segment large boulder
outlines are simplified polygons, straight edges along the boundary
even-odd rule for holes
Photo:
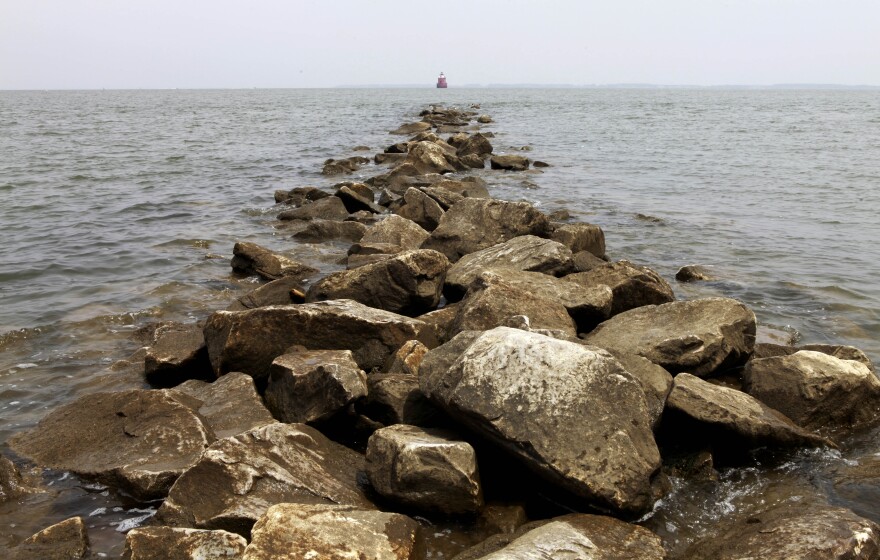
[[[366,454],[366,464],[367,474],[374,489],[386,499],[420,511],[434,512],[449,515],[464,515],[476,513],[483,504],[482,488],[480,482],[475,451],[468,443],[460,440],[452,432],[436,429],[427,429],[400,424],[377,430],[370,436]]]
[[[231,436],[275,422],[257,391],[252,377],[242,373],[234,372],[222,376],[212,383],[195,380],[191,380],[175,387],[171,392],[185,395],[198,401],[198,413],[217,438],[223,438]]]
[[[311,286],[306,295],[306,302],[313,302],[336,299],[351,299],[378,309],[411,315],[418,314],[435,308],[439,302],[449,261],[442,253],[430,250],[415,250],[401,253],[391,258],[349,270],[332,273]]]
[[[743,371],[744,391],[787,416],[797,424],[807,429],[835,431],[859,427],[872,422],[880,415],[880,379],[864,364],[854,360],[844,360],[820,352],[801,350],[792,355],[750,360]]]
[[[523,156],[513,155],[495,155],[490,158],[490,165],[492,169],[518,171],[524,171],[528,169],[530,163],[529,159]]]
[[[367,226],[358,222],[352,221],[340,221],[320,219],[315,219],[305,223],[302,229],[293,234],[293,238],[307,242],[324,242],[332,240],[355,241],[359,241],[366,231]]]
[[[446,190],[470,198],[489,198],[489,193],[487,188],[485,182],[477,177],[467,177],[460,180],[443,179],[433,184],[433,187]]]
[[[214,439],[214,435],[194,409],[198,403],[164,390],[129,390],[112,393],[97,393],[84,396],[71,403],[55,409],[40,421],[36,427],[18,433],[9,440],[9,446],[17,453],[34,461],[41,466],[70,471],[81,476],[118,488],[138,498],[147,500],[163,497],[177,477],[194,463]]]
[[[384,373],[402,373],[417,376],[419,366],[424,356],[429,350],[425,345],[416,340],[411,340],[400,347],[395,353],[390,356],[383,369]]]
[[[576,223],[572,224],[565,224],[555,228],[551,238],[567,246],[574,254],[583,251],[587,251],[597,257],[604,258],[606,249],[604,232],[601,227],[587,223]]]
[[[479,275],[489,269],[505,269],[536,272],[560,277],[572,270],[572,253],[568,248],[557,242],[530,235],[525,235],[511,239],[488,248],[465,255],[449,268],[446,278],[445,293],[454,299],[460,298]]]
[[[611,314],[616,315],[628,310],[647,305],[657,305],[674,301],[675,297],[669,284],[654,271],[646,267],[636,266],[626,260],[602,265],[585,272],[576,273],[566,276],[566,280],[589,286],[603,284],[609,286],[614,294]]]
[[[277,218],[280,220],[310,220],[315,219],[336,220],[341,221],[348,217],[349,213],[340,197],[329,196],[309,203],[304,204],[297,208],[285,210],[278,214]]]
[[[476,133],[465,138],[461,141],[456,143],[457,153],[458,156],[465,156],[469,155],[484,156],[492,153],[493,147],[486,136],[480,133]]]
[[[276,423],[232,437],[218,440],[207,449],[198,462],[177,480],[156,515],[158,521],[170,526],[225,530],[248,536],[252,526],[272,505],[281,503],[344,504],[373,508],[357,480],[364,467],[363,456],[328,439],[316,430],[305,425]]]
[[[160,527],[139,527],[127,532],[125,547],[121,560],[241,560],[248,541],[240,535],[220,530],[206,530],[186,528]]]
[[[360,240],[360,244],[375,244],[379,243],[395,245],[404,250],[411,249],[418,249],[431,234],[413,221],[397,215],[392,214],[373,225],[369,226]]]
[[[402,201],[393,208],[394,213],[414,222],[427,231],[433,231],[437,226],[445,212],[438,202],[417,188],[410,187],[404,194]]]
[[[611,350],[640,355],[663,367],[672,374],[687,372],[702,377],[741,365],[747,360],[753,349],[756,330],[756,319],[754,313],[742,303],[728,298],[707,298],[695,300],[640,307],[617,315],[602,323],[592,332],[584,338],[586,343]]]
[[[660,455],[654,440],[645,395],[639,383],[611,356],[597,349],[516,329],[500,327],[483,333],[462,333],[448,343],[428,353],[420,367],[420,385],[424,393],[452,416],[513,454],[537,473],[593,506],[631,515],[646,512],[653,504],[652,478],[660,469]]]
[[[302,281],[296,278],[281,278],[266,284],[239,297],[228,306],[226,311],[239,311],[274,305],[287,305],[304,301],[305,294]]]
[[[796,425],[787,417],[747,394],[731,388],[713,384],[685,372],[674,377],[673,387],[667,399],[667,409],[685,416],[675,429],[682,432],[682,437],[690,441],[705,439],[707,443],[721,442],[728,448],[748,448],[772,445],[784,447],[807,446],[813,447],[827,445],[828,441]]]
[[[254,243],[246,242],[239,242],[234,245],[231,265],[234,271],[244,274],[257,275],[267,280],[274,280],[284,277],[302,278],[317,272],[317,270],[287,257],[274,253],[263,247]]]
[[[427,141],[410,143],[408,154],[405,162],[413,165],[420,174],[437,173],[441,174],[454,172],[456,169],[450,162],[450,156],[442,147],[435,143]]]
[[[286,423],[311,422],[328,418],[354,401],[367,395],[367,377],[354,360],[349,350],[318,350],[295,352],[281,355],[273,361],[269,375],[269,383],[265,394],[267,404],[276,418]]]
[[[660,422],[668,397],[673,385],[673,376],[663,368],[640,356],[619,352],[610,352],[614,357],[635,380],[639,382],[645,393],[649,414],[652,420],[652,425],[655,429]]]
[[[51,526],[33,535],[17,546],[8,551],[5,557],[9,560],[79,560],[87,557],[89,550],[88,532],[86,526],[81,517],[73,517]]]
[[[424,395],[420,390],[418,377],[407,374],[393,374],[373,373],[367,377],[368,393],[366,398],[358,404],[358,411],[371,419],[384,425],[403,424],[408,424],[420,426],[429,426],[437,423],[440,414],[437,408]]]
[[[880,558],[880,526],[844,508],[789,502],[739,520],[726,526],[719,535],[714,535],[696,543],[687,550],[685,557],[691,560],[713,560],[722,558],[726,560],[836,560],[873,559]]]
[[[357,560],[421,560],[425,554],[423,537],[419,523],[403,514],[382,512],[345,505],[301,504],[280,504],[270,508],[254,527],[252,540],[242,560],[292,560],[296,559]]]
[[[301,345],[309,349],[350,349],[359,366],[368,371],[383,364],[390,354],[408,340],[418,339],[430,347],[436,346],[436,333],[432,327],[420,321],[364,305],[351,300],[330,301],[288,306],[272,306],[237,312],[217,311],[209,317],[205,326],[205,338],[214,371],[219,375],[232,371],[240,371],[258,378],[265,378],[273,360],[293,345]]]
[[[454,263],[464,255],[488,248],[518,236],[528,235],[545,236],[549,234],[550,223],[548,217],[526,202],[509,202],[491,199],[466,198],[458,203],[443,215],[438,226],[423,244],[422,248],[438,250],[444,254]]]
[[[145,376],[151,385],[161,387],[171,387],[189,379],[210,379],[214,377],[206,349],[202,327],[194,323],[188,324],[173,323],[159,326],[155,331],[152,346],[146,349],[145,362]]]
[[[339,197],[343,202],[348,212],[353,213],[360,211],[365,211],[375,213],[382,213],[386,210],[374,202],[374,196],[372,190],[364,184],[354,184],[352,185],[343,185],[336,191],[335,196]],[[358,185],[362,185],[363,189],[358,189]]]

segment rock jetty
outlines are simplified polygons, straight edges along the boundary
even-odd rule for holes
[[[609,260],[603,228],[557,212],[552,218],[528,202],[492,199],[493,176],[540,172],[548,164],[496,151],[493,132],[480,128],[500,123],[475,109],[432,106],[394,131],[394,142],[372,159],[359,155],[326,160],[320,173],[350,177],[328,189],[302,186],[275,192],[279,219],[297,240],[277,251],[243,240],[233,246],[232,271],[267,282],[196,323],[163,325],[141,356],[147,389],[91,394],[51,411],[39,424],[12,437],[7,444],[21,459],[104,484],[137,500],[161,502],[153,519],[127,533],[124,558],[333,559],[469,559],[880,558],[880,527],[849,510],[830,505],[769,504],[752,519],[732,519],[684,548],[640,525],[670,490],[667,466],[684,461],[705,466],[676,476],[703,476],[721,463],[757,468],[752,451],[757,447],[783,458],[801,448],[831,448],[851,431],[876,424],[880,415],[880,382],[870,361],[856,349],[833,346],[798,348],[756,344],[757,317],[740,301],[722,297],[678,301],[669,283],[655,271],[626,260]],[[15,558],[85,558],[89,544],[86,524],[75,517],[36,534],[9,553]],[[296,244],[332,241],[344,270],[326,271],[300,262]],[[0,500],[16,499],[24,491],[16,465],[0,457]],[[440,539],[441,527],[455,527],[456,538]],[[706,279],[700,271],[690,271],[678,280]]]

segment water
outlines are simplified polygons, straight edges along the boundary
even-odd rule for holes
[[[522,153],[552,165],[541,173],[516,174],[481,171],[495,197],[532,202],[545,210],[568,209],[574,218],[603,226],[610,255],[653,267],[669,280],[682,298],[727,294],[751,305],[763,326],[803,343],[828,342],[856,345],[880,362],[880,188],[880,94],[864,91],[542,90],[452,90],[309,90],[0,92],[0,260],[0,442],[41,418],[49,410],[87,392],[141,384],[137,374],[105,370],[145,342],[139,329],[158,320],[199,320],[255,284],[232,276],[228,261],[234,241],[248,240],[293,253],[298,259],[331,271],[343,246],[299,244],[275,226],[272,191],[307,185],[328,187],[339,179],[319,175],[324,159],[351,156],[356,145],[369,145],[375,152],[400,138],[386,134],[430,103],[477,104],[495,119],[495,152]],[[670,541],[692,539],[700,530],[685,514],[699,510],[706,524],[729,508],[740,509],[779,485],[825,497],[880,522],[880,512],[870,499],[880,486],[843,484],[840,473],[875,463],[880,447],[873,436],[852,443],[838,456],[798,456],[790,466],[759,470],[751,479],[738,470],[707,486],[679,485],[649,524]],[[67,478],[58,493],[31,498],[31,508],[0,509],[0,532],[8,545],[53,522],[75,514],[88,516],[97,550],[119,552],[118,523],[142,516],[142,506]],[[677,268],[691,262],[711,266],[719,281],[690,286],[671,281]],[[368,165],[353,176],[362,179],[383,171]]]

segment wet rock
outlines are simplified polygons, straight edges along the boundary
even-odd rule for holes
[[[465,197],[462,195],[446,189],[437,187],[422,187],[422,192],[436,202],[444,212]]]
[[[618,352],[610,352],[614,357],[624,368],[642,387],[644,391],[649,414],[652,420],[652,427],[656,429],[660,420],[673,384],[673,376],[663,368],[640,356]]]
[[[480,180],[476,177],[468,177],[460,181],[456,180],[444,179],[433,184],[434,188],[442,189],[470,198],[489,198],[489,193],[484,181]]]
[[[386,173],[369,178],[365,182],[372,187],[376,189],[380,189],[387,188],[393,192],[402,193],[410,186],[409,181],[414,177],[424,175],[415,165],[404,159],[404,162],[398,165]]]
[[[331,196],[329,193],[315,187],[298,187],[288,191],[280,190],[275,191],[274,197],[276,202],[296,206],[302,206],[303,204]]]
[[[604,258],[606,249],[605,244],[605,238],[603,230],[598,226],[586,223],[576,223],[574,224],[566,224],[556,227],[551,237],[555,241],[562,243],[566,246],[574,253],[586,251],[599,258]]]
[[[481,156],[473,154],[468,154],[470,155],[461,156],[460,161],[462,165],[468,168],[479,169],[485,168],[485,156]]]
[[[431,348],[436,344],[436,334],[432,327],[420,321],[363,305],[349,299],[287,306],[273,306],[238,312],[219,311],[209,316],[205,329],[205,337],[214,371],[219,375],[232,371],[240,371],[258,378],[266,377],[272,361],[292,345],[298,344],[310,349],[350,349],[360,367],[368,371],[383,364],[390,354],[408,340],[418,339]]]
[[[411,220],[392,214],[373,225],[368,227],[360,241],[361,244],[368,244],[384,243],[399,246],[402,250],[413,249],[418,249],[431,234]]]
[[[414,222],[427,231],[433,231],[437,226],[444,215],[444,211],[437,201],[436,201],[420,190],[415,188],[409,188],[404,194],[402,203],[395,208],[392,208],[393,212],[398,215]]]
[[[409,135],[430,130],[432,126],[429,122],[416,122],[403,124],[395,130],[389,133],[391,134]]]
[[[820,352],[801,350],[792,355],[750,360],[743,371],[744,391],[771,407],[783,413],[800,426],[812,430],[838,431],[863,426],[875,421],[880,413],[880,380],[865,364],[852,360],[843,360]]]
[[[660,538],[649,530],[611,517],[585,514],[570,514],[545,522],[525,525],[511,537],[500,540],[494,539],[456,557],[455,560],[501,560],[505,559],[534,560],[565,558],[590,560],[662,560],[666,557]]]
[[[317,350],[283,354],[274,360],[270,369],[268,386],[266,390],[266,402],[273,415],[281,421],[289,423],[318,421],[329,418],[354,401],[367,395],[367,377],[354,360],[349,350]]]
[[[608,263],[585,272],[568,275],[565,280],[579,283],[586,286],[593,286],[601,284],[609,286],[614,293],[611,314],[614,315],[646,305],[657,305],[674,301],[675,297],[670,285],[654,271],[646,267],[637,266],[627,261],[621,261],[614,263]]]
[[[661,366],[671,373],[687,372],[703,377],[741,365],[747,360],[753,349],[756,324],[755,314],[740,302],[727,298],[708,298],[689,301],[669,303],[657,306],[643,306],[620,314],[602,323],[592,332],[584,337],[586,343],[608,349],[642,356]]]
[[[9,560],[77,560],[87,557],[89,546],[87,529],[81,517],[73,517],[49,527],[31,536],[18,546],[10,550]]]
[[[0,454],[0,504],[32,492],[33,490],[24,483],[20,473],[14,464],[8,459]]]
[[[708,270],[704,267],[699,265],[686,265],[679,269],[675,276],[676,280],[682,282],[707,281],[715,280],[714,276],[710,274]]]
[[[547,163],[542,161],[536,160],[532,163],[535,168],[546,168],[551,166]]]
[[[754,447],[769,445],[789,447],[796,446],[819,446],[827,444],[826,440],[799,427],[782,414],[743,392],[713,384],[686,373],[680,373],[674,378],[673,387],[667,399],[667,408],[682,413],[708,432],[719,433],[709,442],[725,442],[725,446],[734,444],[730,436],[736,436],[739,446]],[[694,430],[687,430],[687,436],[690,440],[698,437]]]
[[[395,255],[389,254],[373,253],[375,254],[350,254],[346,260],[346,270],[352,270],[364,266],[381,262],[389,259]]]
[[[188,381],[174,388],[172,392],[189,396],[199,401],[198,413],[217,438],[223,438],[231,436],[275,422],[256,390],[252,377],[242,373],[233,372],[222,376],[212,383],[194,380]]]
[[[490,158],[490,165],[492,169],[501,170],[524,171],[528,169],[530,161],[529,159],[523,156],[511,155],[495,155]]]
[[[391,145],[383,150],[388,154],[407,154],[409,145],[408,142],[400,142]]]
[[[837,507],[787,503],[769,509],[761,513],[732,523],[722,529],[721,533],[694,544],[686,553],[686,558],[694,560],[705,560],[723,558],[727,560],[787,560],[791,559],[815,560],[871,559],[880,557],[880,527],[871,521],[858,516],[848,509]]]
[[[861,350],[852,346],[820,344],[811,344],[795,346],[764,343],[755,345],[755,350],[753,354],[753,359],[756,359],[791,355],[799,351],[804,350],[820,352],[844,360],[852,360],[857,361],[867,366],[871,371],[876,373],[874,365],[868,356]]]
[[[652,478],[660,469],[660,456],[653,438],[644,390],[619,363],[604,352],[578,344],[506,327],[501,327],[482,333],[463,333],[448,343],[428,353],[420,367],[420,386],[425,394],[453,417],[507,450],[540,475],[590,504],[625,514],[635,514],[649,510],[653,503]]]
[[[586,272],[602,266],[606,266],[607,262],[587,251],[580,251],[573,254],[572,261],[576,272]]]
[[[279,504],[269,509],[253,528],[253,538],[245,553],[244,560],[309,559],[346,560],[417,560],[424,557],[424,544],[419,523],[405,515],[375,511],[344,505]]]
[[[185,528],[159,527],[138,527],[127,533],[122,560],[241,560],[247,544],[245,538],[240,535],[220,530],[205,530]]]
[[[424,395],[419,388],[418,377],[408,374],[393,373],[389,374],[373,373],[367,379],[369,391],[365,400],[358,404],[358,410],[370,418],[385,425],[406,424],[421,426],[429,426],[435,424],[439,417],[439,411]]]
[[[566,224],[558,222],[566,222],[571,219],[571,213],[566,209],[562,208],[553,211],[548,214],[548,216],[552,222],[557,222],[552,224],[554,228],[561,227]]]
[[[313,302],[331,299],[351,299],[378,309],[405,314],[417,314],[435,308],[439,302],[449,262],[443,254],[430,250],[415,250],[401,253],[391,258],[349,270],[332,273],[314,284],[307,292],[306,301]]]
[[[456,171],[456,167],[454,167],[450,161],[451,156],[440,146],[432,142],[415,142],[410,145],[407,157],[405,161],[415,167],[419,174],[436,173],[444,174]]]
[[[419,366],[424,356],[429,350],[425,345],[416,340],[412,340],[405,343],[393,354],[389,358],[385,365],[384,370],[387,373],[400,373],[412,375],[417,375]]]
[[[210,379],[214,377],[206,349],[202,327],[196,323],[190,324],[173,323],[161,326],[155,331],[153,343],[146,351],[145,360],[145,375],[151,385],[161,387],[171,387],[189,379]]]
[[[234,255],[231,261],[231,265],[234,271],[244,274],[255,274],[267,280],[274,280],[284,277],[292,277],[301,279],[319,271],[313,268],[278,254],[274,253],[267,249],[254,243],[244,242],[237,242],[232,250]]]
[[[302,424],[276,423],[235,436],[219,440],[208,448],[198,462],[177,480],[156,516],[159,521],[170,526],[225,530],[247,536],[254,523],[274,504],[287,503],[320,504],[345,504],[373,508],[358,484],[358,477],[364,466],[363,456],[328,439],[315,429]]]
[[[322,171],[322,175],[328,175],[347,174],[355,171],[362,165],[367,164],[371,161],[367,158],[362,156],[353,156],[355,157],[346,158],[341,160],[329,159],[325,161]]]
[[[184,403],[172,392],[153,390],[129,390],[113,393],[97,393],[84,396],[69,404],[56,408],[31,429],[18,433],[9,440],[10,447],[17,453],[34,461],[41,466],[69,471],[120,489],[140,499],[162,498],[177,477],[195,462],[214,437],[189,402]]]
[[[477,133],[463,139],[454,146],[457,148],[457,155],[460,156],[474,155],[479,156],[485,156],[492,153],[493,148],[488,139],[483,134]]]
[[[570,272],[573,266],[571,251],[560,243],[531,235],[524,235],[463,256],[451,266],[447,274],[444,291],[448,297],[454,300],[459,299],[478,276],[488,269],[504,269],[536,272],[556,276],[560,276]]]
[[[403,162],[406,158],[406,151],[401,153],[379,153],[375,154],[373,160],[375,164],[380,165],[386,164],[391,165],[395,165]]]
[[[458,203],[443,215],[438,226],[423,244],[423,248],[437,250],[445,254],[454,263],[463,256],[498,244],[518,236],[527,235],[546,236],[549,232],[549,221],[546,216],[529,204],[520,202],[509,202],[491,199],[467,198]]]
[[[236,299],[226,310],[231,311],[239,311],[275,305],[286,305],[303,302],[305,295],[301,279],[287,277],[272,281]]]
[[[341,221],[348,217],[349,213],[342,201],[339,197],[329,196],[304,205],[297,208],[286,210],[278,214],[277,218],[280,220],[305,220],[320,219]]]
[[[379,429],[370,437],[366,454],[367,474],[374,489],[387,500],[426,512],[433,512],[449,515],[475,514],[483,504],[482,492],[474,449],[466,442],[459,440],[455,434],[443,430],[422,428],[400,424]]]
[[[345,185],[336,190],[335,196],[341,199],[347,211],[352,213],[364,210],[374,213],[382,213],[386,210],[379,205],[375,204],[372,191],[364,185],[369,194],[362,189],[357,192],[353,186]]]
[[[477,118],[477,122],[482,124],[486,124],[491,123],[493,122],[492,118],[488,115],[483,114],[485,115],[481,115]]]
[[[318,219],[314,219],[306,223],[304,227],[293,235],[293,238],[303,241],[310,242],[322,242],[331,240],[358,241],[363,236],[367,229],[364,224],[354,221],[338,221]]]

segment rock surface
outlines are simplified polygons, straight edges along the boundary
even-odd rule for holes
[[[277,218],[280,220],[305,220],[320,219],[341,221],[348,217],[349,213],[341,199],[334,196],[330,196],[305,204],[297,208],[285,210],[278,214]]]
[[[444,214],[444,210],[437,201],[418,189],[411,187],[405,192],[402,200],[396,208],[392,206],[394,213],[398,215],[414,222],[427,231],[433,231],[438,225]]]
[[[8,560],[77,560],[87,557],[89,546],[87,529],[81,517],[73,517],[49,527],[33,535],[16,547],[9,551]]]
[[[240,535],[220,530],[216,531],[185,528],[159,527],[139,527],[128,532],[122,560],[241,560],[247,544],[245,538]]]
[[[264,404],[254,385],[253,378],[243,373],[231,372],[210,383],[192,380],[177,386],[171,390],[199,400],[198,413],[218,439],[236,435],[249,430],[273,423],[274,419]]]
[[[389,134],[409,135],[430,130],[433,126],[428,122],[419,121],[417,122],[403,124]]]
[[[331,301],[287,306],[272,306],[237,312],[219,311],[209,316],[205,329],[205,337],[211,362],[217,375],[232,371],[240,371],[258,378],[266,377],[272,361],[292,345],[298,344],[310,349],[334,349],[351,350],[359,366],[368,371],[383,364],[390,354],[408,340],[418,340],[430,347],[436,346],[436,334],[433,328],[420,321],[366,306],[350,300]]]
[[[553,231],[552,239],[565,245],[574,253],[586,251],[599,258],[605,258],[606,249],[604,232],[599,226],[586,223],[577,223],[573,224],[565,224],[558,227]]]
[[[702,377],[740,365],[746,361],[753,349],[756,329],[755,314],[743,304],[735,300],[726,298],[707,298],[695,300],[640,307],[617,315],[599,325],[596,329],[584,338],[586,343],[608,349],[643,356],[673,374],[687,372]]]
[[[157,513],[157,520],[171,526],[226,530],[247,536],[252,526],[272,505],[281,503],[344,504],[373,508],[358,484],[359,473],[363,471],[363,456],[329,440],[319,432],[305,425],[276,423],[236,436],[215,441],[197,463],[179,478]]]
[[[386,499],[421,511],[434,512],[449,515],[475,514],[483,504],[482,488],[480,482],[475,451],[468,443],[460,440],[455,434],[443,430],[422,428],[400,424],[377,430],[369,439],[366,455],[367,474],[374,489]]]
[[[354,360],[351,352],[347,350],[317,350],[283,354],[274,360],[270,369],[269,382],[266,392],[266,403],[276,418],[286,423],[311,422],[328,418],[354,401],[367,395],[367,377]]]
[[[24,495],[35,491],[24,483],[20,473],[14,464],[8,459],[0,454],[0,505],[10,500],[15,499]]]
[[[233,270],[245,274],[255,274],[267,280],[276,280],[282,277],[288,277],[303,278],[319,271],[313,268],[278,254],[273,253],[267,249],[254,243],[244,242],[237,242],[233,249],[234,256],[231,262]]]
[[[319,219],[314,219],[306,223],[303,228],[293,234],[293,238],[303,241],[310,242],[325,242],[331,240],[357,241],[362,238],[368,226],[354,221],[342,221]]]
[[[302,559],[327,560],[422,560],[424,552],[424,545],[419,524],[405,515],[375,511],[344,505],[279,504],[270,508],[253,528],[253,538],[244,555],[244,560],[298,560]]]
[[[595,506],[629,514],[647,511],[652,506],[652,478],[660,468],[660,457],[653,435],[644,393],[640,385],[608,354],[581,345],[515,329],[500,327],[483,333],[463,333],[448,343],[428,353],[420,368],[420,385],[424,393],[452,416],[506,449],[539,474]]]
[[[706,281],[714,280],[715,278],[705,267],[698,265],[687,265],[680,268],[675,275],[676,280],[683,282]]]
[[[420,174],[437,173],[443,174],[456,171],[456,168],[449,161],[450,156],[442,147],[435,143],[427,141],[421,141],[410,144],[407,157],[405,162],[413,165]]]
[[[369,244],[383,243],[395,245],[404,250],[411,249],[418,249],[431,234],[411,220],[392,214],[373,225],[369,226],[360,241],[361,244],[371,243]]]
[[[492,169],[518,171],[524,171],[528,169],[530,161],[529,159],[523,156],[513,155],[495,155],[490,158],[490,165]]]
[[[407,374],[415,376],[418,375],[418,368],[424,356],[429,350],[425,345],[415,339],[407,342],[390,357],[384,368],[384,373],[398,373]]]
[[[226,310],[231,311],[239,311],[274,305],[288,305],[304,301],[305,293],[301,281],[296,278],[282,278],[270,282],[236,299]]]
[[[614,295],[611,314],[616,315],[628,310],[647,305],[657,305],[674,301],[675,297],[670,286],[654,271],[646,267],[637,266],[627,261],[614,262],[595,267],[585,272],[572,274],[565,277],[569,281],[576,282],[586,286],[593,286],[603,284],[609,286],[612,290]]]
[[[145,376],[152,386],[171,387],[189,379],[210,379],[214,377],[206,349],[202,327],[197,324],[185,324],[176,323],[161,326],[155,331],[153,343],[146,351],[145,360]]]
[[[55,409],[40,421],[36,427],[16,434],[9,442],[11,449],[43,466],[68,471],[120,489],[140,499],[148,500],[163,497],[180,473],[195,463],[215,437],[192,407],[197,405],[167,391],[151,390],[129,390],[115,393],[97,393],[84,396],[71,403]]]
[[[375,373],[368,376],[368,394],[365,400],[358,404],[358,410],[369,418],[384,425],[403,424],[422,426],[430,426],[435,424],[440,414],[438,410],[424,395],[420,390],[418,377],[407,374],[387,374]]]
[[[610,352],[614,357],[635,380],[640,383],[645,393],[649,414],[652,419],[652,426],[656,428],[660,420],[665,407],[667,398],[673,386],[673,376],[663,368],[640,356],[618,352]]]

